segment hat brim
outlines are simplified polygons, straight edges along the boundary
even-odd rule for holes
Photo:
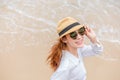
[[[76,26],[75,26],[63,34],[64,35],[59,36],[59,38],[61,38],[66,35],[79,29],[85,25],[78,25]]]

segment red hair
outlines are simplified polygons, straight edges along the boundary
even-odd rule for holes
[[[51,49],[49,53],[49,55],[47,59],[48,63],[48,65],[49,63],[51,67],[54,71],[59,67],[62,55],[62,49],[63,51],[66,47],[66,43],[62,43],[64,42],[60,39],[58,39],[57,43],[54,44]]]

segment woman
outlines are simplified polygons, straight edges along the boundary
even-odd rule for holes
[[[102,52],[103,50],[103,48],[101,44],[96,37],[95,33],[94,32],[90,27],[86,26],[85,26],[81,24],[75,19],[70,17],[67,17],[63,19],[58,23],[57,31],[59,35],[59,39],[58,39],[57,43],[55,43],[51,49],[50,54],[47,59],[47,60],[51,67],[54,71],[53,75],[52,75],[50,80],[86,80],[86,71],[83,62],[83,57],[85,56],[89,56],[98,54]],[[84,42],[84,36],[87,36],[91,43],[90,45],[85,45]]]

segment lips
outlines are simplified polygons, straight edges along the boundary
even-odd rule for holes
[[[76,45],[81,45],[83,42],[83,40],[80,40],[74,43],[78,44]]]

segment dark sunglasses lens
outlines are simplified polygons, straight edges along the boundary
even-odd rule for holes
[[[78,32],[80,35],[84,35],[85,31],[85,28],[83,27],[79,29]]]
[[[72,39],[76,39],[77,37],[77,33],[76,32],[72,32],[71,31],[70,36]]]

